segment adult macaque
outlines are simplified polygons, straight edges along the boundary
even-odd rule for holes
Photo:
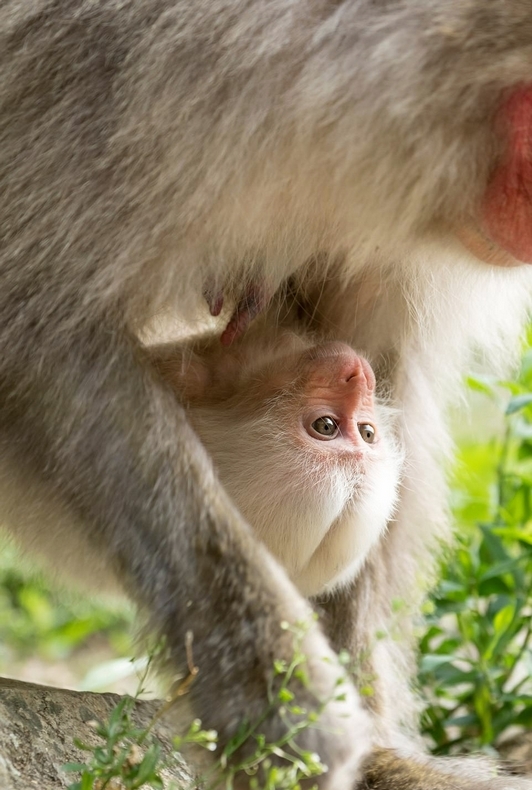
[[[307,597],[341,588],[356,577],[371,547],[377,542],[393,512],[399,477],[400,453],[391,433],[389,410],[375,400],[375,377],[368,362],[343,343],[320,344],[300,334],[258,326],[228,351],[222,348],[218,335],[190,343],[169,343],[149,350],[157,368],[185,405],[193,426],[213,459],[220,481],[255,532],[284,567],[296,587]]]
[[[304,619],[308,606],[244,521],[214,476],[211,463],[167,386],[153,373],[136,335],[161,307],[193,315],[204,291],[215,313],[224,298],[238,305],[223,340],[230,342],[267,299],[292,274],[296,303],[321,335],[366,350],[402,412],[407,453],[407,473],[396,518],[353,584],[323,601],[331,642],[365,656],[379,675],[368,713],[353,690],[325,710],[322,729],[302,732],[299,745],[317,751],[329,767],[319,789],[347,790],[364,769],[361,761],[375,743],[393,748],[370,760],[366,782],[377,788],[488,790],[518,787],[519,779],[480,779],[469,769],[450,779],[443,768],[426,769],[395,752],[413,726],[415,706],[410,699],[408,651],[392,638],[374,643],[373,632],[390,627],[391,601],[399,596],[416,608],[420,573],[430,568],[435,536],[445,534],[444,484],[438,467],[448,445],[443,416],[473,348],[479,344],[497,367],[507,363],[524,321],[532,287],[532,272],[526,268],[496,269],[482,260],[510,265],[532,259],[532,8],[528,0],[342,0],[195,0],[4,0],[0,9],[0,337],[1,461],[5,523],[28,545],[51,556],[55,565],[97,580],[110,573],[149,614],[154,630],[165,635],[172,668],[186,665],[185,634],[192,629],[199,674],[188,695],[195,713],[227,742],[243,718],[260,716],[271,680],[272,658],[289,659],[294,645],[281,623]],[[341,670],[317,625],[305,637],[309,687],[292,686],[303,707],[330,696]],[[265,738],[275,740],[285,728],[274,714],[264,722]]]

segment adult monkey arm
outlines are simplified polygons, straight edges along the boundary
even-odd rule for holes
[[[265,279],[268,291],[319,253],[319,281],[325,277],[326,261],[348,251],[340,280],[369,269],[378,281],[395,261],[395,289],[388,279],[386,326],[423,309],[423,294],[408,252],[421,236],[439,236],[467,224],[482,226],[480,207],[503,145],[494,121],[505,97],[531,80],[532,14],[527,3],[400,2],[252,2],[86,2],[6,0],[0,11],[0,163],[2,241],[0,319],[3,461],[37,493],[70,512],[74,545],[88,544],[113,569],[169,638],[175,665],[184,663],[183,631],[192,621],[204,680],[191,687],[195,709],[226,738],[264,702],[271,659],[290,653],[277,622],[298,619],[306,609],[273,561],[255,557],[256,545],[210,474],[209,463],[162,388],[145,367],[133,334],[168,300],[180,311],[208,283],[241,296],[241,280]],[[351,699],[350,741],[322,732],[308,735],[332,770],[322,781],[341,789],[367,743],[365,718]],[[27,501],[12,502],[12,523],[30,543],[50,544],[54,558],[69,530],[47,537],[38,529],[24,533],[32,512],[19,516]],[[326,648],[316,630],[307,638],[313,689],[328,692],[335,679],[318,659]],[[388,338],[381,353],[397,371],[405,368],[409,349]],[[394,378],[398,399],[408,396]]]

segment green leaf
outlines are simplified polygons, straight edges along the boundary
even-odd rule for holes
[[[160,748],[157,744],[153,744],[146,753],[138,768],[135,778],[134,788],[140,787],[150,779],[154,775],[157,764],[160,758]]]
[[[110,735],[114,735],[118,732],[122,730],[124,725],[123,718],[127,717],[130,711],[132,704],[132,698],[125,695],[117,704],[110,714],[108,721],[108,730]]]
[[[80,784],[80,790],[93,790],[94,786],[95,777],[89,773],[85,773],[82,778]]]
[[[508,553],[501,539],[493,531],[491,525],[485,525],[481,524],[479,526],[482,533],[483,541],[483,545],[487,550],[491,556],[492,560],[500,562],[509,560]]]
[[[94,747],[91,746],[85,743],[78,738],[74,736],[73,741],[74,745],[79,749],[83,751],[92,752],[93,752]]]
[[[433,672],[437,668],[443,665],[452,663],[455,659],[455,656],[449,655],[429,654],[423,656],[421,660],[421,671],[426,672]]]
[[[490,377],[484,376],[468,376],[466,379],[466,385],[472,390],[493,397],[495,393],[495,386],[496,382]]]
[[[501,609],[495,616],[493,624],[494,630],[496,634],[503,633],[505,632],[512,622],[515,614],[515,604],[510,604]]]
[[[509,638],[513,635],[509,630],[513,624],[516,608],[514,604],[510,604],[498,611],[493,620],[493,625],[494,635],[483,654],[484,660],[490,661],[494,656],[499,655],[506,646]]]
[[[528,728],[532,727],[532,705],[530,705],[525,708],[515,717],[514,722],[516,725],[520,725]]]
[[[485,572],[480,576],[480,581],[485,581],[490,579],[499,577],[507,573],[513,573],[518,569],[520,564],[519,559],[511,558],[494,564]]]
[[[478,585],[478,592],[480,596],[485,598],[494,595],[508,594],[514,588],[503,579],[497,576],[484,581],[480,581]]]
[[[281,688],[278,693],[278,699],[283,703],[287,703],[291,702],[294,698],[294,694],[289,689],[285,688]]]
[[[60,767],[66,772],[77,772],[81,773],[83,771],[87,768],[87,764],[77,763],[65,763]]]
[[[532,403],[532,393],[527,393],[529,394],[518,395],[510,399],[507,407],[505,413],[506,415],[510,415],[516,412],[521,410]]]

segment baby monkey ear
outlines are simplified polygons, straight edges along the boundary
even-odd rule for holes
[[[192,401],[207,397],[214,384],[212,372],[206,362],[201,358],[187,345],[172,343],[161,344],[147,348],[148,357],[150,362],[157,372],[179,397],[181,400]]]
[[[239,390],[242,374],[246,369],[246,354],[235,347],[230,349],[223,347],[217,335],[191,342],[173,342],[152,346],[146,349],[150,363],[181,400],[191,403],[207,400],[222,401],[230,397]]]

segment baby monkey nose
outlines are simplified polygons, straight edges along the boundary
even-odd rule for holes
[[[355,379],[358,381],[364,379],[369,390],[374,390],[375,386],[375,377],[372,369],[369,363],[364,357],[357,355],[353,352],[352,358],[345,361],[343,369],[340,375],[344,377],[345,381],[349,382]]]
[[[368,361],[343,342],[335,341],[322,344],[314,348],[310,353],[313,368],[316,373],[328,371],[331,378],[339,383],[352,383],[358,387],[365,386],[371,393],[375,388],[375,377],[372,369]]]

